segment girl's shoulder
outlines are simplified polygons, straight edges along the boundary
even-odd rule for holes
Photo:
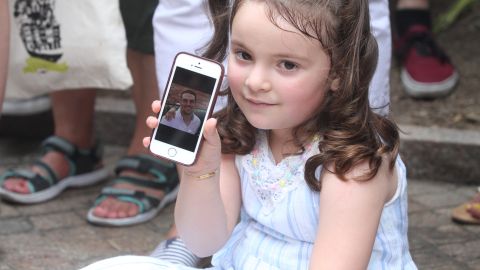
[[[368,170],[369,172],[370,165],[367,161],[361,162],[345,174],[345,179],[341,179],[336,175],[330,172],[334,171],[333,165],[327,166],[321,175],[322,186],[326,186],[325,191],[329,191],[334,190],[338,193],[343,192],[355,192],[364,193],[367,197],[369,193],[382,200],[383,204],[388,203],[396,195],[399,185],[399,181],[403,181],[403,170],[402,163],[398,156],[394,159],[393,167],[391,164],[392,156],[388,154],[384,154],[382,157],[382,163],[374,177],[367,180],[359,180]]]

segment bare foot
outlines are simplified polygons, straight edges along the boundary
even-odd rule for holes
[[[44,162],[49,165],[51,169],[56,173],[57,179],[62,179],[66,177],[69,173],[69,165],[67,160],[63,154],[55,151],[50,151],[44,155],[41,159]],[[8,178],[3,184],[3,188],[8,190],[14,192],[22,194],[27,194],[31,193],[28,182],[24,179],[20,178]],[[49,174],[44,169],[38,166],[33,166],[31,169],[32,172],[37,173],[43,176],[47,176]]]
[[[123,218],[132,217],[138,214],[139,210],[138,205],[134,204],[135,203],[121,201],[113,197],[109,197],[104,200],[98,205],[93,209],[93,214],[98,217],[115,219],[116,218]],[[133,190],[142,191],[148,195],[159,199],[164,196],[165,192],[155,189],[144,187],[139,186],[128,183],[119,183],[112,186],[113,188]],[[143,179],[148,179],[153,181],[153,176],[149,174],[143,174],[133,171],[125,170],[119,176],[130,176]]]
[[[478,219],[480,220],[480,193],[477,193],[474,197],[467,205],[467,211],[473,218]]]

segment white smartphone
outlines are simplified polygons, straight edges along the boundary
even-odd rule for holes
[[[170,72],[169,79],[165,89],[160,112],[158,116],[160,122],[153,132],[149,148],[152,153],[159,156],[187,166],[192,165],[195,161],[201,144],[204,127],[206,121],[212,113],[215,103],[218,90],[222,82],[224,71],[222,64],[205,58],[200,57],[184,52],[180,52],[176,56]]]

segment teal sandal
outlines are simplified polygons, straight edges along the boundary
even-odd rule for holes
[[[40,160],[35,161],[34,165],[42,168],[46,172],[45,176],[33,172],[28,170],[16,170],[10,169],[0,177],[0,198],[17,203],[31,204],[43,202],[51,199],[57,196],[65,189],[71,187],[81,187],[95,184],[105,179],[109,176],[109,171],[101,166],[102,149],[98,144],[90,149],[79,149],[74,145],[68,141],[58,136],[51,136],[42,142],[42,152],[45,154],[50,151],[55,151],[63,154],[69,163],[69,173],[66,178],[60,179],[48,164]],[[13,178],[21,178],[28,182],[30,193],[26,194],[17,193],[3,188],[3,183],[7,180]]]
[[[89,211],[87,215],[87,220],[94,224],[112,226],[127,226],[145,222],[150,220],[156,216],[158,212],[167,205],[175,200],[178,192],[178,176],[176,167],[174,163],[168,163],[156,158],[146,155],[136,155],[122,158],[117,164],[115,171],[117,178],[113,180],[112,185],[103,189],[95,201],[94,205]],[[95,216],[93,213],[94,208],[109,197],[113,197],[120,201],[128,202],[136,204],[139,210],[136,216],[123,218],[107,218]],[[161,199],[150,196],[144,192],[135,190],[113,188],[112,186],[119,183],[128,183],[136,186],[143,187],[164,191],[165,193]],[[125,170],[129,170],[144,174],[151,174],[155,179],[142,179],[138,177],[126,176],[121,176],[120,173]]]

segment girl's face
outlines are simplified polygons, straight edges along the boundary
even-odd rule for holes
[[[330,67],[330,59],[324,51],[317,40],[309,39],[288,23],[281,18],[277,19],[277,23],[281,28],[273,24],[267,15],[267,6],[263,2],[246,0],[240,6],[233,20],[232,28],[230,52],[228,60],[228,78],[232,94],[238,105],[250,123],[256,128],[269,130],[294,128],[311,117],[318,109],[324,99],[325,94],[330,87],[327,83]]]

